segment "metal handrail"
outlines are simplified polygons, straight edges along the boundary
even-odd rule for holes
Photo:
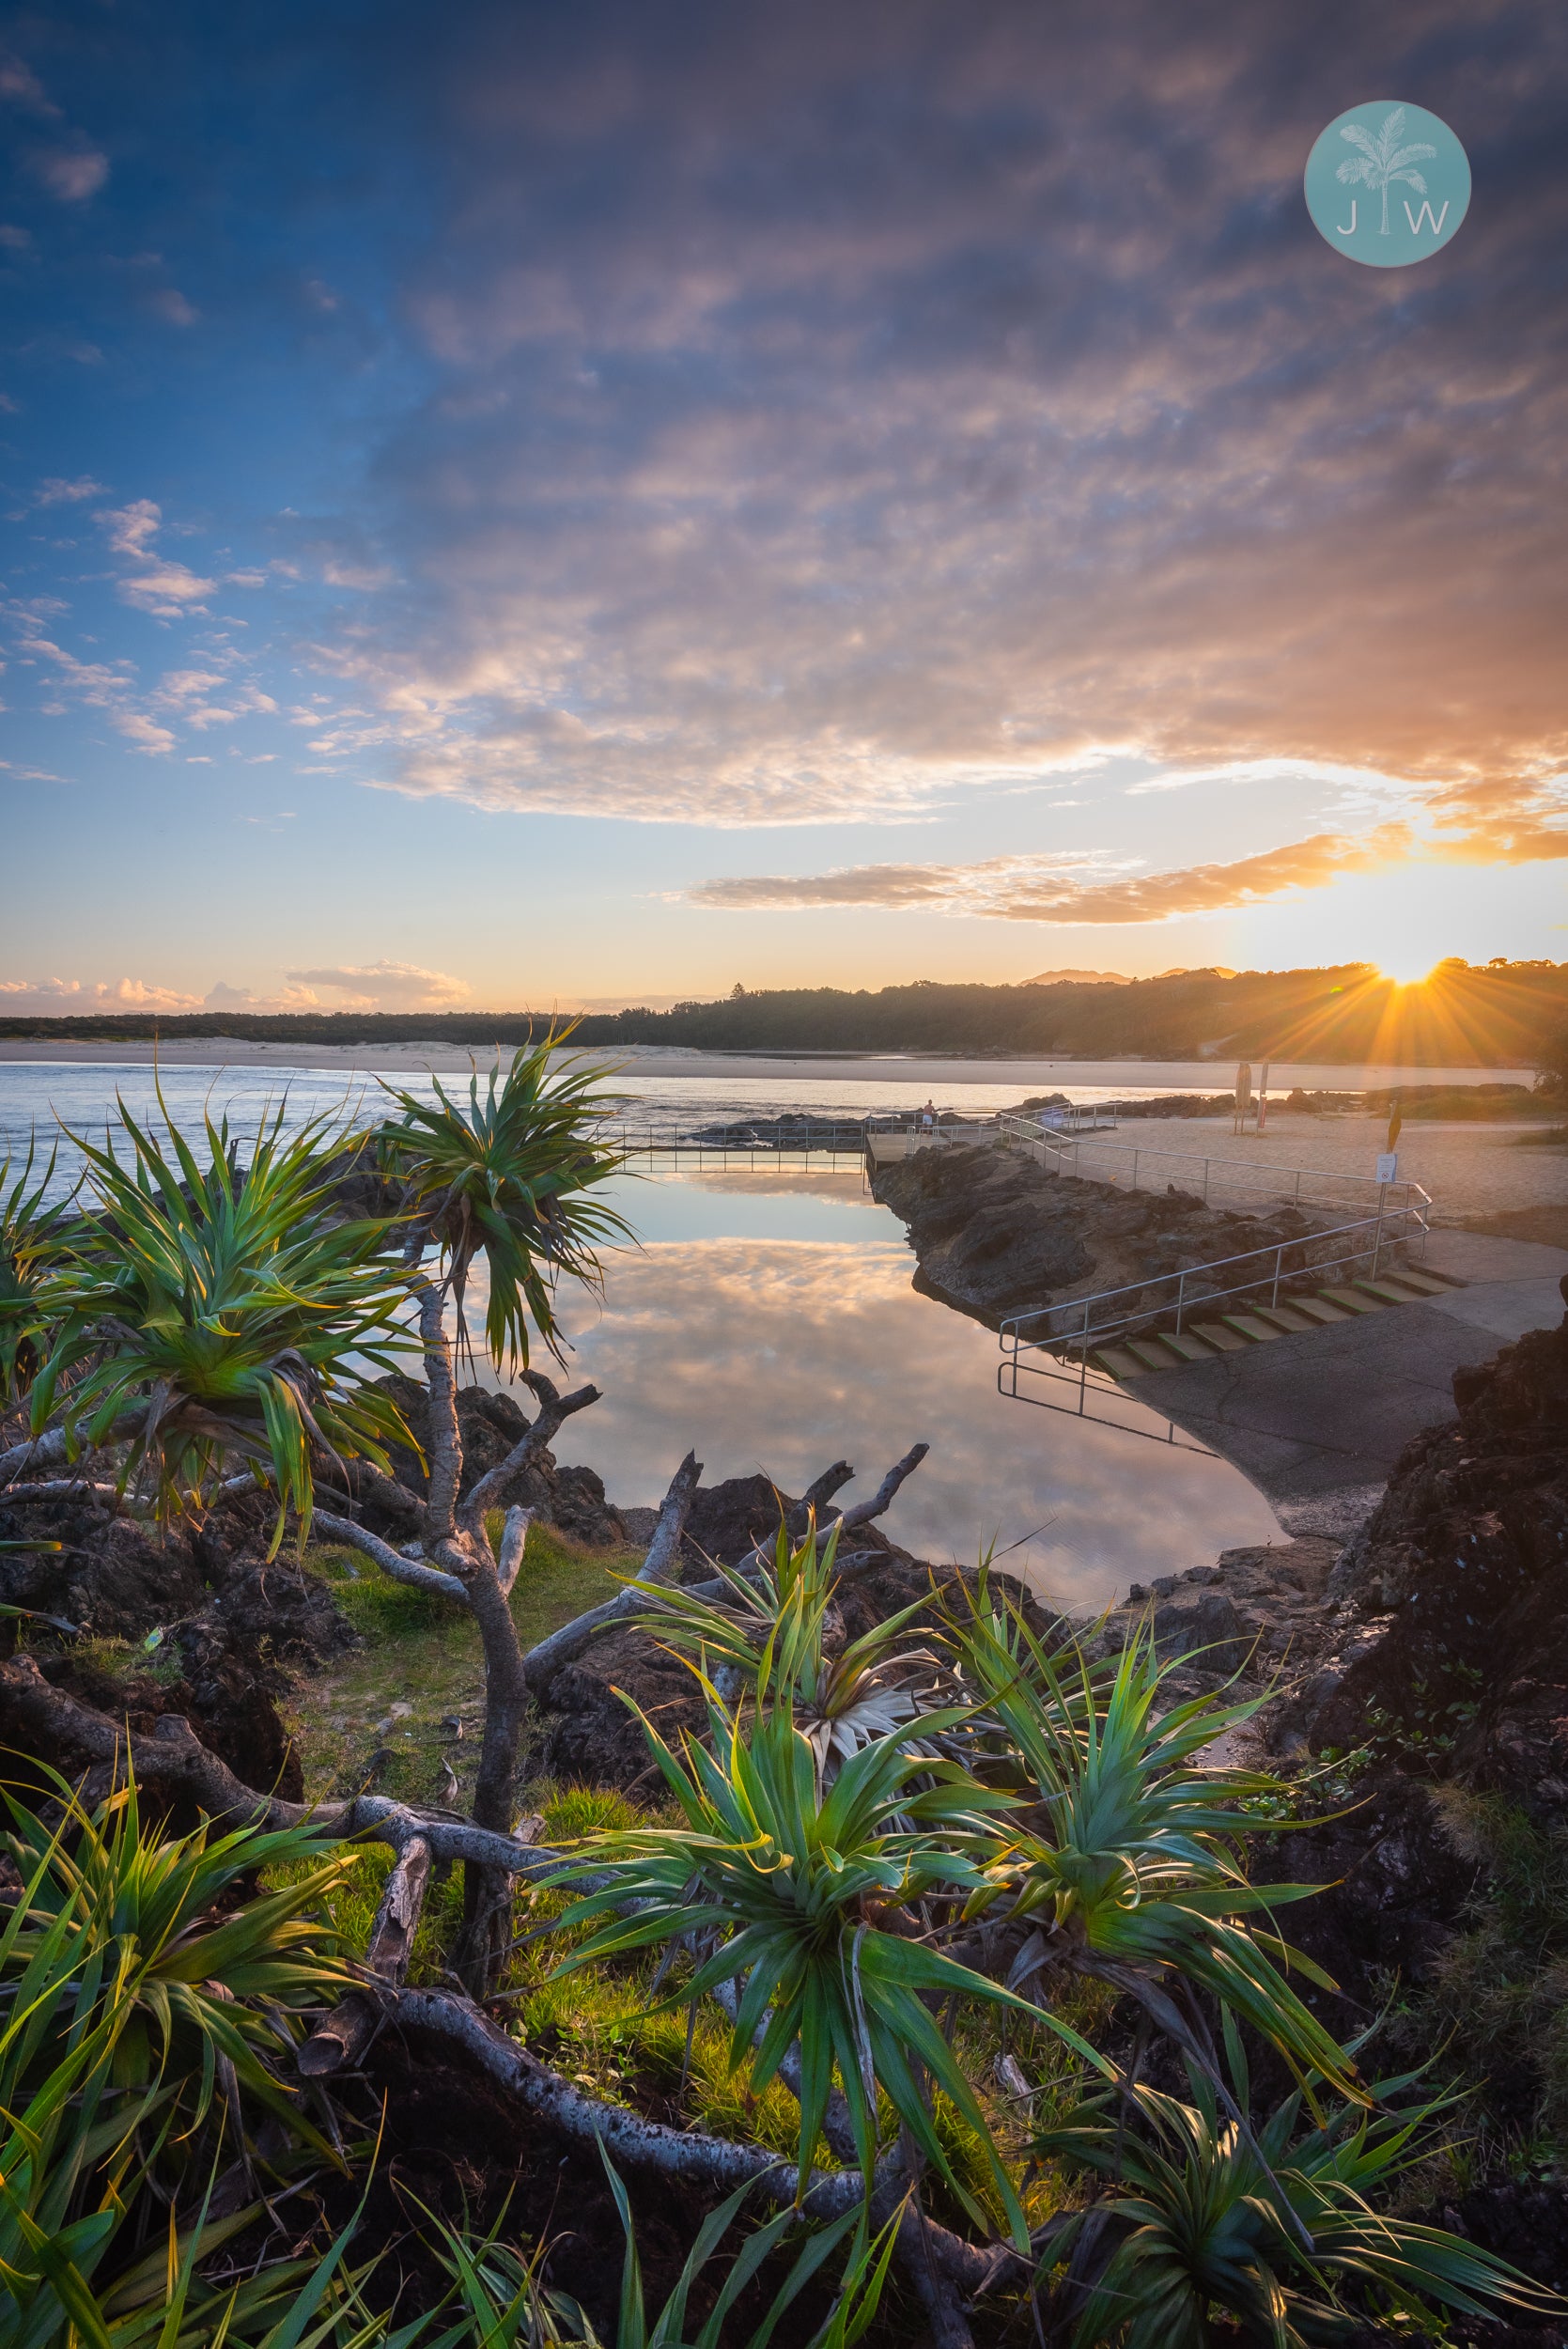
[[[1429,1225],[1427,1215],[1420,1204],[1389,1209],[1385,1203],[1374,1217],[1205,1264],[1003,1317],[999,1326],[1000,1349],[1017,1359],[1021,1353],[1049,1351],[1061,1359],[1078,1355],[1085,1365],[1090,1348],[1165,1319],[1174,1310],[1176,1334],[1180,1334],[1188,1310],[1188,1284],[1202,1285],[1206,1292],[1198,1302],[1202,1310],[1212,1310],[1225,1299],[1269,1287],[1271,1306],[1277,1306],[1284,1282],[1320,1275],[1370,1255],[1373,1280],[1384,1251],[1406,1245],[1418,1231],[1424,1250]],[[1150,1292],[1174,1283],[1174,1297],[1104,1319],[1096,1319],[1097,1312],[1120,1299],[1148,1299]],[[1077,1327],[1060,1327],[1041,1336],[1025,1336],[1025,1327],[1065,1315],[1077,1315]],[[1322,1244],[1358,1236],[1371,1235],[1371,1240],[1325,1258],[1314,1253]],[[1245,1265],[1265,1268],[1219,1287],[1213,1286],[1212,1276]],[[1287,1253],[1312,1249],[1315,1259],[1285,1270]]]
[[[1131,1160],[1127,1186],[1136,1190],[1141,1161],[1203,1169],[1201,1195],[1206,1203],[1214,1188],[1259,1192],[1302,1204],[1304,1187],[1348,1186],[1354,1197],[1374,1194],[1382,1199],[1400,1194],[1402,1207],[1431,1206],[1431,1198],[1418,1182],[1379,1185],[1375,1178],[1265,1161],[1243,1161],[1227,1157],[1172,1152],[1140,1144],[1102,1143],[1090,1145],[1102,1153]],[[1045,1164],[1048,1153],[1061,1161],[1072,1156],[1072,1172],[1079,1175],[1081,1137],[1072,1135],[1056,1136],[1017,1117],[1001,1117],[998,1124],[1012,1142],[1038,1150]],[[1290,1177],[1289,1189],[1277,1181],[1251,1181],[1250,1177]]]

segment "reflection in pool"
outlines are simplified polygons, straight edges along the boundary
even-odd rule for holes
[[[622,1179],[613,1192],[644,1243],[607,1257],[603,1310],[580,1293],[562,1298],[573,1384],[592,1378],[605,1398],[568,1423],[559,1455],[598,1470],[613,1500],[626,1505],[657,1503],[679,1457],[694,1447],[708,1483],[762,1470],[795,1493],[836,1457],[853,1458],[862,1472],[845,1499],[869,1494],[891,1463],[920,1439],[932,1449],[884,1520],[891,1534],[920,1556],[970,1562],[990,1542],[1040,1590],[1075,1606],[1097,1608],[1136,1579],[1211,1562],[1225,1546],[1281,1538],[1268,1504],[1234,1467],[1006,1401],[997,1392],[994,1333],[915,1292],[902,1224],[869,1198],[859,1174],[770,1170]],[[477,1276],[469,1311],[477,1326],[484,1305]]]

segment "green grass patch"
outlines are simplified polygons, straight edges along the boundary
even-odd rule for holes
[[[334,1595],[364,1643],[328,1670],[297,1686],[283,1708],[301,1756],[308,1795],[322,1799],[350,1795],[368,1785],[396,1799],[469,1806],[483,1719],[483,1660],[476,1626],[460,1602],[395,1582],[338,1546],[314,1545],[307,1563],[333,1584]],[[533,1525],[510,1603],[525,1649],[621,1587],[614,1576],[640,1568],[642,1553],[590,1550],[550,1526]]]

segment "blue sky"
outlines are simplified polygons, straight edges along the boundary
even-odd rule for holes
[[[12,880],[0,930],[0,1003],[536,1004],[657,1000],[749,986],[1172,967],[1565,955],[1563,712],[1565,20],[1549,5],[1047,7],[926,0],[238,8],[64,2],[0,17],[0,801]],[[1476,194],[1454,242],[1411,270],[1358,269],[1312,229],[1299,183],[1312,140],[1345,106],[1388,95],[1437,112],[1466,142]]]

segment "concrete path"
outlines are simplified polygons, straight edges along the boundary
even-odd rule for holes
[[[1565,1308],[1559,1283],[1568,1272],[1568,1251],[1452,1230],[1433,1234],[1426,1262],[1469,1284],[1438,1299],[1397,1306],[1343,1324],[1277,1339],[1214,1359],[1139,1377],[1126,1391],[1234,1462],[1267,1496],[1287,1532],[1343,1538],[1374,1503],[1400,1452],[1417,1432],[1453,1416],[1451,1377],[1461,1366],[1483,1361],[1529,1329],[1557,1326]]]

